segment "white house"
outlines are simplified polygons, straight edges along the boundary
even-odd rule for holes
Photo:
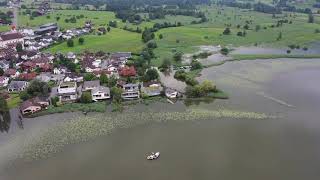
[[[7,32],[0,35],[0,47],[5,48],[7,47],[7,45],[15,44],[20,43],[23,45],[24,45],[24,40],[23,36],[24,37],[21,33],[17,32]]]
[[[77,97],[77,86],[76,82],[61,82],[58,88],[58,94],[60,102],[71,102],[76,101]]]
[[[93,88],[91,91],[92,96],[92,100],[95,101],[107,99],[110,99],[111,98],[110,93],[110,89],[108,87],[98,86],[100,87]]]
[[[123,89],[122,98],[126,100],[136,99],[140,98],[140,95],[139,84],[129,84],[131,83],[127,84],[120,85],[122,88]]]
[[[9,79],[9,78],[4,76],[0,76],[0,87],[6,87],[8,85]]]
[[[18,92],[22,91],[26,89],[28,85],[28,82],[24,81],[11,81],[7,88],[8,92]]]

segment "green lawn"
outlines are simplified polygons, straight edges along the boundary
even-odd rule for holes
[[[142,49],[143,45],[143,44],[141,40],[141,34],[125,31],[120,29],[112,28],[110,32],[105,35],[97,36],[99,35],[86,35],[82,37],[85,39],[85,43],[83,45],[79,45],[78,43],[78,39],[74,39],[75,45],[74,47],[68,47],[66,42],[63,43],[55,46],[47,50],[48,51],[55,53],[56,52],[66,53],[71,51],[76,53],[84,51],[84,50],[97,51],[113,52],[120,51],[138,52]]]
[[[10,93],[10,97],[7,101],[9,110],[10,109],[11,109],[19,106],[22,101],[20,98],[18,93],[12,93],[11,95]]]

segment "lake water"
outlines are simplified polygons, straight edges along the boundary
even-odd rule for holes
[[[75,179],[79,180],[98,179],[137,179],[141,180],[148,179],[175,179],[191,180],[195,179],[252,180],[299,180],[303,179],[316,180],[320,178],[320,79],[320,60],[306,60],[280,59],[282,60],[247,61],[227,63],[221,66],[209,68],[204,70],[199,80],[212,79],[222,89],[230,93],[230,100],[216,100],[211,103],[187,107],[210,109],[224,108],[236,110],[260,112],[276,115],[278,118],[262,120],[242,119],[210,119],[202,121],[159,123],[143,125],[127,129],[121,129],[110,135],[98,138],[90,142],[67,146],[63,151],[48,159],[39,160],[27,163],[18,162],[0,177],[5,180],[66,180]],[[183,111],[184,105],[180,104],[176,107],[162,104],[146,108],[145,111],[155,111],[167,109],[174,111]],[[145,161],[145,154],[152,151],[161,151],[161,157],[156,161]]]

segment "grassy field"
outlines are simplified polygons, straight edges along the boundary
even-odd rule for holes
[[[138,52],[142,49],[143,45],[142,41],[141,40],[141,34],[135,33],[130,32],[119,29],[113,28],[110,32],[105,35],[97,36],[99,35],[87,35],[82,37],[85,39],[85,43],[83,45],[79,45],[77,39],[74,39],[75,45],[74,47],[68,47],[66,42],[63,43],[55,46],[47,50],[48,51],[55,53],[55,52],[59,52],[64,53],[72,51],[73,52],[80,52],[86,50],[94,51],[98,51],[102,50],[103,51],[110,52],[123,51]]]
[[[11,109],[19,106],[22,101],[19,96],[20,95],[16,93],[12,93],[11,95],[10,93],[10,97],[7,101],[9,109]]]
[[[153,65],[160,65],[164,57],[171,58],[175,51],[181,51],[185,53],[192,53],[198,51],[197,46],[204,45],[221,45],[242,46],[258,44],[260,46],[285,47],[291,44],[296,44],[302,46],[306,46],[311,42],[320,40],[320,35],[314,33],[316,29],[320,29],[320,17],[315,15],[315,23],[308,23],[308,17],[306,14],[292,13],[283,13],[273,18],[271,14],[266,14],[237,8],[210,6],[198,7],[205,13],[210,21],[200,24],[189,24],[197,18],[185,16],[166,16],[166,18],[161,20],[155,20],[148,22],[143,22],[138,25],[123,22],[115,17],[114,12],[98,11],[74,10],[57,10],[51,13],[49,19],[45,16],[37,17],[32,20],[27,16],[21,14],[19,18],[19,22],[21,26],[35,27],[42,24],[52,22],[56,22],[56,17],[61,17],[57,24],[64,29],[79,27],[83,26],[86,20],[92,20],[96,27],[102,26],[106,26],[110,20],[117,20],[119,29],[125,26],[134,29],[139,26],[142,30],[146,27],[152,27],[154,23],[172,22],[170,23],[180,22],[186,26],[172,28],[162,29],[156,33],[156,40],[159,47],[154,51],[157,57],[152,61]],[[142,48],[141,35],[114,28],[112,33],[106,35],[100,36],[91,35],[85,36],[86,43],[81,46],[77,44],[72,48],[68,48],[65,43],[53,47],[48,51],[55,52],[66,52],[70,51],[79,52],[87,49],[92,50],[102,50],[110,52],[117,51],[130,51],[137,52]],[[243,26],[249,21],[249,30],[246,30],[247,35],[244,37],[236,36],[239,31],[244,32]],[[65,19],[81,15],[86,18],[78,19],[76,23],[66,23]],[[277,21],[282,19],[292,20],[292,24],[286,23],[279,27],[270,27],[275,26]],[[230,26],[231,31],[231,35],[221,35],[227,26]],[[258,31],[254,30],[258,24],[262,28]],[[282,39],[276,40],[280,32],[282,33]],[[163,39],[158,39],[159,34],[163,35]],[[238,24],[242,27],[237,28]]]
[[[19,14],[19,26],[22,27],[36,27],[38,26],[46,23],[57,22],[60,28],[67,29],[79,27],[83,27],[85,23],[85,21],[90,20],[96,25],[94,26],[103,26],[107,25],[110,20],[115,20],[119,21],[119,20],[115,18],[115,16],[113,12],[101,11],[96,11],[76,10],[56,10],[47,15],[51,17],[47,19],[47,16],[41,16],[37,17],[32,20],[31,21],[28,15]],[[78,18],[76,23],[67,23],[66,24],[65,19],[69,19],[74,16],[78,16],[82,15],[85,16],[84,17],[84,18],[79,19]],[[60,17],[59,21],[56,20],[56,17]]]
[[[205,23],[174,28],[162,29],[156,33],[157,35],[162,34],[164,38],[162,39],[157,39],[158,47],[155,51],[157,58],[153,61],[154,65],[159,65],[164,57],[172,57],[174,51],[180,51],[187,53],[198,51],[196,46],[203,45],[222,45],[241,46],[258,44],[263,46],[282,47],[286,47],[291,44],[297,44],[301,46],[307,45],[311,42],[318,41],[320,40],[320,35],[314,33],[316,29],[320,29],[320,17],[315,15],[315,23],[308,23],[308,16],[305,14],[297,14],[284,13],[273,19],[271,14],[267,14],[251,11],[225,7],[221,8],[214,6],[210,7],[200,7],[207,15],[209,21]],[[250,21],[249,28],[246,32],[248,34],[244,37],[237,36],[237,32],[244,31],[242,27],[246,24],[246,21]],[[287,23],[280,27],[276,27],[272,28],[271,25],[276,25],[276,22],[282,19],[287,19],[293,23],[291,24]],[[228,26],[226,25],[230,25],[231,31],[231,35],[222,35],[223,30]],[[257,24],[262,28],[258,31],[254,31]],[[282,39],[276,40],[280,32],[282,33]],[[240,30],[236,27],[240,25]],[[181,41],[178,44],[177,41]]]

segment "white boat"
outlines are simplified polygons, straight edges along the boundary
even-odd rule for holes
[[[160,152],[155,152],[157,153],[152,152],[150,156],[149,154],[147,157],[147,160],[153,160],[157,159],[160,155]]]

